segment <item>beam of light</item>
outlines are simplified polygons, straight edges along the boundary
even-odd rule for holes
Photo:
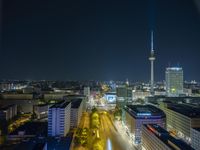
[[[200,15],[200,1],[198,0],[194,0],[194,2],[198,10],[198,11]]]
[[[149,0],[148,3],[148,19],[149,29],[151,30],[155,30],[156,26],[155,24],[156,16],[156,0]]]
[[[112,144],[110,139],[108,139],[107,142],[107,150],[112,150]]]

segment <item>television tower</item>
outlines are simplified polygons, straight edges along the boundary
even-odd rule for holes
[[[150,91],[151,95],[154,95],[154,62],[155,58],[154,53],[154,41],[153,37],[154,39],[154,34],[152,30],[151,32],[151,51],[149,59],[151,63],[151,87]]]

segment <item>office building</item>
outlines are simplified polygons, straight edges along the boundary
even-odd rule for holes
[[[132,95],[132,88],[124,86],[118,86],[116,89],[116,102],[119,107],[123,107],[128,104],[131,104],[132,102],[132,98],[133,100]]]
[[[158,125],[154,124],[146,124],[142,126],[142,148],[146,150],[194,150],[193,148],[184,142],[175,138],[172,136],[171,136],[169,132],[168,132],[164,129]]]
[[[193,128],[200,127],[200,109],[197,107],[191,105],[185,104],[179,104],[173,103],[169,101],[163,101],[165,102],[160,102],[159,107],[161,109],[165,112],[166,115],[167,125],[168,130],[172,131],[175,134],[180,137],[189,142],[191,141],[190,134],[190,129]]]
[[[142,125],[145,124],[157,124],[164,128],[165,128],[166,118],[166,117],[163,111],[154,106],[150,105],[128,105],[124,107],[125,113],[124,118],[122,118],[123,122],[124,123],[127,130],[127,132],[130,136],[132,138],[133,142],[137,144],[141,142],[141,135]]]
[[[48,113],[48,136],[67,136],[65,135],[69,132],[70,126],[70,119],[71,103],[66,101],[62,101],[56,104],[55,104],[49,108]]]
[[[191,146],[196,150],[200,150],[200,128],[191,128]]]
[[[166,91],[168,96],[178,96],[182,94],[183,94],[183,69],[179,67],[169,67],[167,68],[166,69],[165,75],[166,81]]]
[[[77,128],[80,122],[81,116],[82,116],[83,108],[83,100],[81,99],[72,99],[71,102],[71,110],[70,123],[70,127],[73,128]]]

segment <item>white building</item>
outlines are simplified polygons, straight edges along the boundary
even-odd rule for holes
[[[71,103],[66,101],[62,101],[56,104],[55,104],[49,108],[48,113],[48,136],[67,136],[65,135],[69,132],[70,126],[70,117]]]
[[[90,96],[90,87],[84,87],[84,95],[88,97]]]
[[[81,99],[74,99],[72,100],[71,101],[71,111],[70,122],[70,126],[71,128],[75,128],[79,126],[77,125],[79,125],[83,110],[83,100]]]
[[[191,143],[192,147],[196,150],[200,150],[200,128],[191,128],[191,140],[192,142]]]
[[[166,91],[168,96],[178,96],[182,94],[183,94],[183,69],[179,67],[168,67],[170,68],[166,68],[165,76],[166,80]]]

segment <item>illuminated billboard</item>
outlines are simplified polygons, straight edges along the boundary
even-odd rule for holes
[[[116,93],[112,92],[114,93],[106,93],[104,97],[106,99],[107,103],[116,103]]]

